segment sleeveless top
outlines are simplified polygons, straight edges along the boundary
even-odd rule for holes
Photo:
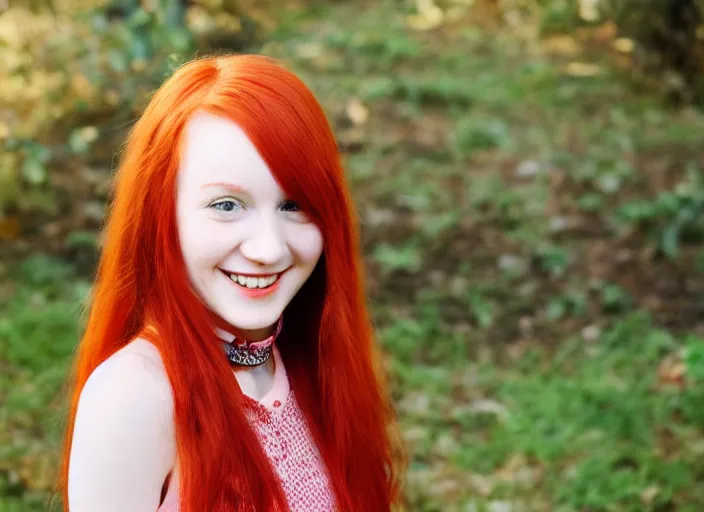
[[[335,510],[335,500],[328,474],[321,456],[309,431],[305,417],[291,388],[279,351],[274,344],[273,351],[275,362],[274,383],[271,390],[259,400],[245,395],[244,407],[248,418],[271,464],[279,478],[291,512],[331,512]],[[165,498],[157,512],[179,512],[179,469],[177,463],[170,480]]]

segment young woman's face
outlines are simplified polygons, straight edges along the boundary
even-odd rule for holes
[[[189,277],[196,291],[207,306],[224,320],[240,330],[241,335],[254,339],[266,337],[287,305],[309,277],[322,254],[323,240],[319,229],[299,208],[296,203],[288,199],[248,136],[231,120],[205,113],[196,113],[186,125],[177,186],[176,206],[179,239]]]

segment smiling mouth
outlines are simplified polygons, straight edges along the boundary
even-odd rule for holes
[[[266,289],[275,285],[278,281],[283,272],[275,274],[261,275],[254,276],[229,272],[221,269],[222,272],[235,283],[244,288],[255,290],[260,289]]]

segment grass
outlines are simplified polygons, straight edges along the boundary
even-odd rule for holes
[[[704,295],[701,216],[704,194],[700,185],[704,117],[696,111],[670,108],[638,90],[608,58],[597,61],[601,74],[575,77],[564,71],[569,60],[551,55],[537,42],[525,42],[501,28],[490,32],[464,21],[430,32],[411,31],[406,24],[407,8],[383,1],[370,10],[349,2],[280,12],[260,51],[284,59],[305,79],[325,105],[340,141],[362,220],[371,302],[379,339],[387,354],[400,421],[412,457],[407,488],[410,511],[551,511],[566,512],[695,511],[703,508],[704,446],[704,345],[700,337],[701,299]],[[5,276],[6,292],[0,292],[0,400],[0,511],[40,511],[56,461],[62,408],[58,391],[77,337],[79,306],[90,286],[73,265],[39,254]]]
[[[71,265],[39,254],[25,261],[10,281],[10,292],[0,300],[0,363],[2,370],[0,380],[0,454],[0,510],[24,512],[46,510],[47,491],[53,483],[60,444],[63,413],[63,395],[59,392],[63,387],[70,358],[78,337],[80,306],[88,291],[88,283],[77,278]]]

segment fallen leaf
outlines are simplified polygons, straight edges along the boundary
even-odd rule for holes
[[[402,436],[405,442],[410,445],[414,445],[418,443],[423,442],[429,437],[429,429],[426,427],[416,425],[403,430],[402,432]]]
[[[132,61],[130,65],[133,71],[138,72],[143,72],[147,67],[148,63],[146,59],[142,58],[137,58],[133,60]]]
[[[455,6],[450,8],[444,13],[444,19],[449,23],[454,23],[462,20],[469,11],[467,6]]]
[[[431,496],[439,499],[446,503],[453,501],[462,490],[460,483],[454,479],[446,478],[448,479],[437,479],[430,483],[427,487],[428,494]]]
[[[210,31],[212,31],[215,24],[213,18],[210,14],[204,7],[195,5],[189,8],[186,14],[185,20],[188,27],[192,32],[199,35],[206,34]]]
[[[659,365],[657,373],[659,380],[662,385],[674,385],[681,389],[684,388],[686,372],[687,369],[685,364],[678,356],[671,355],[664,358]]]
[[[599,75],[602,71],[600,66],[594,64],[582,62],[575,61],[568,64],[565,69],[565,73],[570,76],[579,77],[591,77]]]
[[[117,106],[120,101],[120,96],[117,91],[113,89],[108,89],[104,94],[104,99],[107,104],[111,106]]]
[[[635,44],[633,40],[628,38],[617,38],[613,43],[613,47],[618,51],[624,53],[632,53],[635,48]]]
[[[529,178],[534,176],[540,172],[542,168],[541,164],[534,160],[525,160],[517,167],[515,173],[516,177],[521,178]]]
[[[642,501],[645,506],[650,506],[656,496],[660,493],[660,488],[655,485],[651,485],[642,492],[640,496]]]
[[[502,501],[497,500],[495,501],[488,502],[487,509],[488,512],[512,512],[516,510],[511,502],[507,501]]]
[[[431,402],[428,394],[420,392],[413,392],[415,393],[410,393],[404,397],[398,405],[399,410],[410,415],[423,417],[429,414]]]
[[[359,126],[363,125],[367,121],[369,116],[369,112],[367,108],[359,99],[353,99],[348,102],[346,109],[346,113],[348,117],[354,125]]]
[[[349,129],[340,131],[338,137],[338,142],[341,148],[342,149],[347,152],[355,152],[361,150],[364,146],[366,135],[365,131],[362,129],[357,127],[353,127]]]
[[[418,12],[419,13],[407,16],[407,25],[412,29],[422,31],[431,30],[438,27],[443,23],[444,17],[444,12],[438,6],[434,4],[433,0],[418,0],[417,7]]]
[[[18,217],[0,217],[0,239],[15,240],[19,238],[21,229],[20,228],[20,223]]]
[[[513,480],[514,474],[521,469],[525,468],[527,464],[524,456],[519,453],[511,456],[506,463],[495,472],[494,476],[500,480],[509,482]]]
[[[433,452],[441,457],[449,457],[458,452],[459,446],[457,442],[450,433],[444,433],[438,437],[433,446]]]
[[[71,86],[74,93],[80,98],[84,100],[91,100],[95,96],[96,92],[96,88],[94,84],[83,74],[78,73],[73,75],[71,79]]]
[[[514,512],[516,509],[510,501],[496,500],[494,501],[490,501],[487,505],[487,512]]]
[[[494,485],[492,479],[486,476],[479,474],[471,474],[469,478],[469,483],[473,490],[473,491],[482,496],[488,496],[492,493]]]
[[[322,44],[314,42],[300,44],[296,48],[296,53],[299,58],[304,59],[314,59],[322,55],[324,49]]]
[[[470,403],[470,410],[475,413],[487,413],[494,414],[503,420],[507,418],[509,414],[507,407],[495,400],[489,399],[480,399]]]
[[[80,129],[80,135],[82,139],[88,143],[94,142],[98,138],[99,133],[97,128],[93,126],[87,126]]]
[[[579,0],[579,15],[582,20],[589,22],[596,22],[599,18],[599,0]]]
[[[601,334],[601,330],[599,326],[594,324],[587,326],[582,329],[581,334],[584,340],[588,342],[593,342],[597,341]]]
[[[158,8],[158,4],[156,0],[142,0],[142,8],[146,11],[150,13],[154,13],[157,12]]]
[[[619,31],[618,26],[612,21],[610,20],[598,26],[592,33],[594,39],[598,42],[607,42],[613,40],[617,35]]]
[[[540,47],[544,53],[552,55],[575,56],[579,51],[579,46],[573,37],[566,35],[554,35],[556,36],[549,37],[540,42]]]

